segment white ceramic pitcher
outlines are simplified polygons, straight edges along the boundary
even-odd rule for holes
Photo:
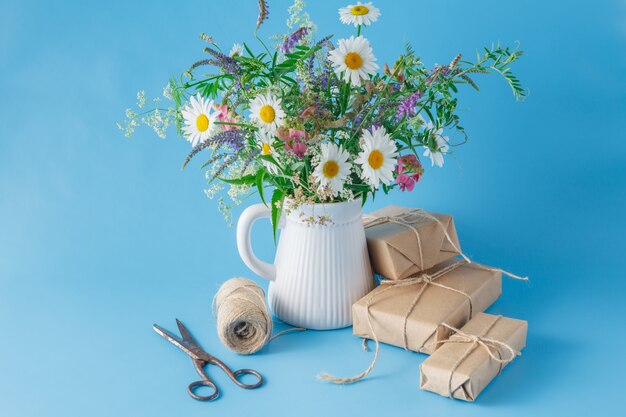
[[[242,213],[237,226],[237,241],[239,253],[243,261],[252,271],[269,280],[268,301],[270,309],[278,318],[291,325],[320,330],[342,328],[352,324],[352,304],[372,290],[374,285],[361,216],[361,200],[346,202],[300,206],[282,218],[279,225],[281,232],[274,264],[261,261],[253,253],[250,240],[251,227],[258,218],[271,218],[271,209],[262,204],[251,205]]]

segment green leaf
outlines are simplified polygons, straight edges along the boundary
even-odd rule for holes
[[[265,170],[261,169],[257,172],[257,173],[255,181],[256,181],[257,188],[261,199],[264,204],[267,205],[267,204],[264,197],[263,182],[264,183]]]
[[[320,47],[322,46],[317,45],[313,47],[309,49],[309,50],[302,58],[303,60],[309,57],[322,48]]]
[[[218,179],[229,184],[236,185],[250,185],[254,184],[256,179],[256,175],[252,174],[237,178],[230,179],[226,178],[221,178],[221,177]]]
[[[276,245],[277,241],[277,232],[278,224],[280,220],[280,217],[282,209],[282,205],[284,198],[284,192],[279,189],[275,189],[272,198],[271,217],[273,233],[274,241]]]
[[[294,67],[297,61],[296,59],[290,59],[286,60],[277,65],[278,68],[289,68]]]
[[[305,166],[304,162],[299,161],[294,163],[290,166],[290,170],[293,171],[297,171],[301,170]]]
[[[253,53],[247,45],[246,43],[243,43],[244,48],[252,58],[253,56],[254,58],[254,54]]]
[[[293,84],[297,84],[297,81],[294,79],[290,77],[288,77],[284,75],[283,74],[282,79],[287,81]]]
[[[306,53],[302,52],[295,52],[293,53],[289,53],[285,54],[285,57],[293,59],[298,59],[304,55]]]

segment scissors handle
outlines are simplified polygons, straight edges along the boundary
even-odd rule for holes
[[[250,369],[241,369],[233,371],[221,361],[212,356],[211,363],[221,368],[229,377],[235,384],[242,388],[247,389],[253,389],[259,387],[263,382],[263,378],[260,373],[254,370]],[[257,381],[251,384],[245,384],[238,378],[246,375],[253,375]]]
[[[198,380],[200,381],[193,382],[188,386],[187,390],[190,396],[195,399],[199,401],[210,401],[218,397],[219,393],[218,389],[214,382],[210,380]],[[194,392],[197,387],[209,387],[214,391],[208,395],[199,395]]]
[[[261,374],[254,370],[250,369],[240,369],[233,372],[229,375],[235,384],[242,388],[247,389],[253,389],[259,387],[263,382],[263,378]],[[239,377],[243,375],[252,375],[256,378],[256,382],[251,384],[246,384],[240,381]]]

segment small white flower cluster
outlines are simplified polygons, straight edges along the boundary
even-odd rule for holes
[[[130,138],[134,132],[135,128],[139,126],[138,120],[139,114],[132,110],[133,109],[127,108],[125,113],[126,119],[122,125],[118,121],[117,126],[120,130],[124,131],[124,135],[128,138]]]
[[[224,197],[220,197],[218,201],[218,211],[223,215],[224,219],[228,226],[228,227],[232,227],[232,206],[226,204],[223,198]]]
[[[313,39],[314,33],[317,29],[317,25],[310,19],[310,15],[305,11],[306,7],[306,0],[294,0],[294,3],[288,8],[289,17],[287,21],[287,26],[290,30],[294,30],[298,28],[304,27],[308,28],[308,32],[304,39]]]
[[[223,183],[215,181],[213,181],[204,191],[206,196],[210,199],[214,199],[216,195],[224,189],[224,187]],[[209,175],[207,170],[206,178],[207,176],[207,180],[209,179]]]
[[[244,184],[230,184],[226,193],[233,204],[227,204],[223,196],[220,196],[218,200],[218,210],[224,217],[231,227],[231,212],[233,207],[241,204],[244,198],[250,194],[251,190],[251,186]],[[244,167],[244,163],[240,158],[228,167],[227,177],[237,178],[255,173],[256,168],[252,163]],[[219,194],[226,188],[223,182],[217,181],[211,181],[204,191],[206,196],[210,199],[214,199]],[[214,164],[205,172],[205,177],[208,181],[214,179],[217,172],[220,168],[220,164]]]
[[[141,118],[141,122],[148,126],[152,128],[156,135],[163,139],[166,138],[166,134],[167,130],[171,124],[175,123],[176,119],[176,111],[172,108],[168,108],[164,114],[158,109],[156,109],[145,116]]]
[[[169,107],[165,109],[156,108],[152,110],[140,113],[130,108],[126,109],[125,115],[127,119],[122,123],[117,123],[117,127],[122,130],[127,138],[131,137],[138,126],[142,123],[153,129],[157,136],[165,139],[167,130],[170,126],[176,123],[178,115],[174,107]],[[137,109],[144,109],[148,100],[144,90],[140,90],[137,94]],[[163,92],[163,96],[172,101],[171,89],[171,85],[168,83]],[[156,97],[152,99],[153,104],[161,101],[161,97]]]
[[[164,88],[163,93],[162,93],[165,98],[171,101],[173,101],[172,87],[171,83],[168,83]]]
[[[147,100],[145,96],[145,92],[144,90],[140,90],[137,94],[137,107],[141,109],[142,108],[145,106]]]

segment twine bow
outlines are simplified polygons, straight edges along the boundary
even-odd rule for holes
[[[508,344],[499,340],[484,337],[495,325],[502,316],[496,316],[492,323],[484,330],[480,336],[464,332],[446,323],[440,324],[453,332],[456,335],[437,343],[470,343],[471,345],[465,352],[454,364],[451,369],[447,389],[447,396],[452,398],[452,381],[454,374],[458,368],[469,356],[476,348],[480,347],[484,348],[489,355],[491,359],[499,364],[499,369],[498,374],[502,371],[503,367],[510,362],[517,356],[521,355],[521,352],[515,350]],[[502,358],[500,347],[508,353],[508,357]]]
[[[419,284],[423,284],[418,291],[403,318],[403,348],[408,351],[408,340],[407,327],[408,319],[416,307],[418,303],[428,286],[431,285],[455,292],[466,297],[469,302],[469,319],[473,314],[473,308],[471,296],[465,292],[453,287],[436,282],[436,280],[465,263],[462,261],[457,261],[435,272],[430,275],[422,272],[416,276],[407,278],[399,281],[395,280],[382,280],[380,285],[388,285],[388,287],[382,290],[379,295],[391,288],[407,286]],[[370,319],[371,315],[370,308],[370,301],[375,297],[371,297],[367,305],[367,314],[368,322],[371,334],[376,336]],[[418,350],[424,347],[423,343]]]

